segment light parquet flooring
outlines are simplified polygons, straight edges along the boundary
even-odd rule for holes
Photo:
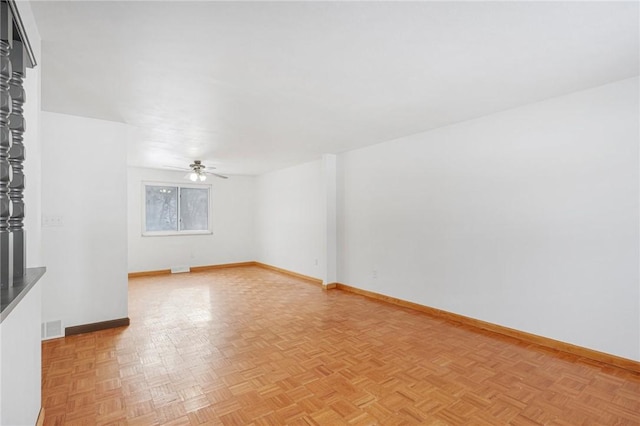
[[[43,342],[43,402],[46,425],[285,425],[396,425],[405,424],[450,425],[638,425],[640,417],[640,375],[542,348],[338,290],[323,291],[308,283],[256,267],[241,267],[196,273],[131,279],[129,286],[130,326]]]

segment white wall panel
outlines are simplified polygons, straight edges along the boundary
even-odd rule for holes
[[[639,136],[638,77],[552,99],[340,155],[339,259],[339,281],[353,286],[640,361],[640,308],[638,230],[639,211],[638,156]]]

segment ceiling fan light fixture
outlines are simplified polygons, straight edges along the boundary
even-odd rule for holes
[[[202,164],[200,160],[196,160],[191,164],[189,166],[190,170],[188,174],[184,178],[189,180],[193,182],[203,182],[207,180],[207,175],[209,174],[222,179],[228,179],[228,177],[220,174],[205,171],[206,166]],[[210,167],[211,169],[215,169],[215,167]]]

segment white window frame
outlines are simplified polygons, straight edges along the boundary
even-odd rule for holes
[[[213,234],[212,229],[212,193],[210,184],[190,184],[170,182],[143,181],[141,187],[142,218],[141,219],[142,231],[141,235],[145,237],[166,236],[205,235],[209,235]],[[146,186],[171,187],[178,187],[178,197],[180,197],[180,188],[203,189],[207,189],[208,203],[208,230],[197,230],[157,231],[146,231]],[[177,213],[178,223],[181,219],[180,212],[180,201],[178,198],[177,205]]]

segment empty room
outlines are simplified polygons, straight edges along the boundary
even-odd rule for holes
[[[312,1],[28,1],[0,0],[0,425],[640,425],[640,2]]]

